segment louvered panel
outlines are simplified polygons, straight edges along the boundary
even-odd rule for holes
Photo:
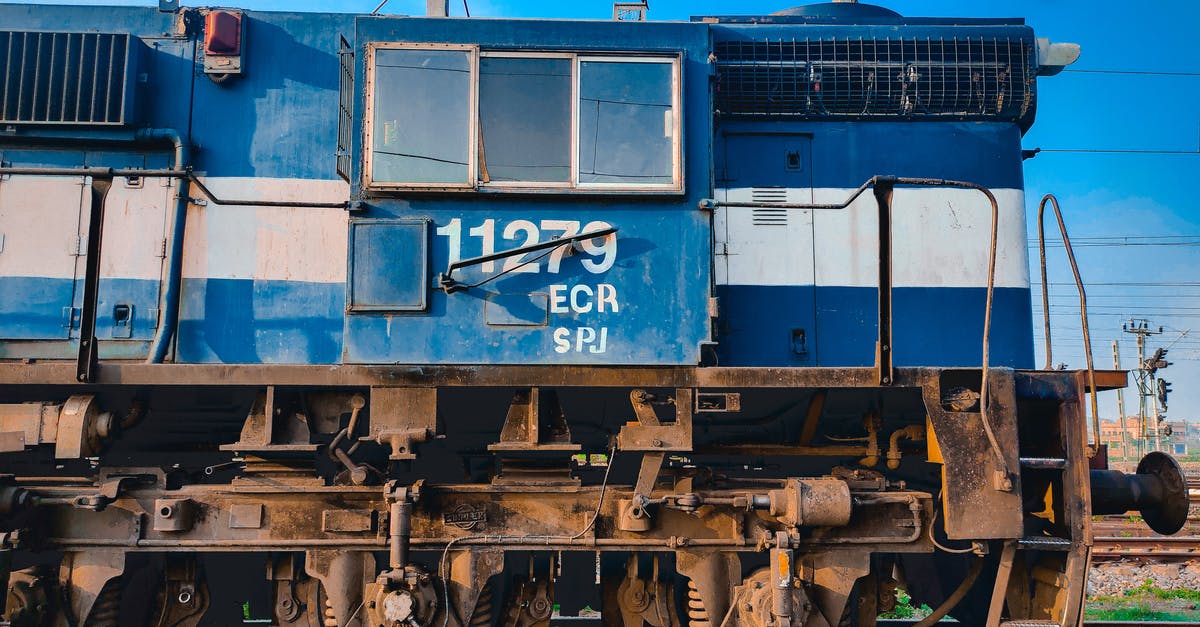
[[[975,37],[971,38],[922,38],[725,41],[715,43],[719,80],[715,106],[722,115],[760,115],[808,118],[938,117],[947,116],[966,119],[1018,119],[1030,111],[1033,103],[1034,74],[1033,45],[1021,38]]]
[[[351,147],[354,100],[354,58],[353,49],[350,44],[345,38],[341,36],[339,50],[340,67],[339,78],[339,108],[336,162],[336,170],[339,176],[349,183],[351,170]]]
[[[133,38],[128,34],[15,31],[0,31],[0,68],[4,69],[0,82],[0,124],[21,124],[118,125],[128,123],[132,102],[132,84],[135,79]]]

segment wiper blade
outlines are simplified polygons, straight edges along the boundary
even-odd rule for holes
[[[507,270],[473,285],[465,285],[452,278],[452,273],[456,270],[463,268],[544,250],[553,249],[583,241],[607,236],[616,233],[619,229],[614,226],[565,237],[559,237],[529,245],[476,257],[454,261],[449,264],[446,271],[439,275],[439,284],[447,294],[478,286],[502,276],[512,270]]]

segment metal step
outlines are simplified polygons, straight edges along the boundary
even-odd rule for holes
[[[1055,621],[1043,620],[1014,620],[1010,621],[1004,621],[1000,623],[1000,627],[1061,627],[1060,623]]]
[[[1067,466],[1067,460],[1063,458],[1031,457],[1021,457],[1019,460],[1022,468],[1035,469],[1065,469]]]
[[[1022,549],[1032,550],[1053,551],[1069,551],[1072,546],[1071,540],[1062,538],[1039,536],[1021,538],[1018,542],[1018,547]]]

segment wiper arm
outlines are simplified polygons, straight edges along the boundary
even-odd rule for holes
[[[565,237],[559,237],[529,245],[476,257],[454,261],[449,264],[446,271],[439,275],[439,284],[447,294],[477,286],[500,277],[511,270],[507,270],[473,285],[465,285],[452,278],[452,273],[458,269],[530,253],[559,247],[616,233],[619,229],[614,226]]]

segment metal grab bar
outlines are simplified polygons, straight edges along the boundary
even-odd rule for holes
[[[842,203],[786,203],[730,202],[706,199],[699,202],[700,210],[711,210],[720,207],[767,208],[833,210],[844,210],[867,190],[873,188],[879,208],[880,269],[879,302],[879,340],[876,366],[880,373],[880,381],[884,386],[891,383],[892,360],[891,313],[891,196],[895,186],[951,187],[978,191],[986,197],[990,205],[991,217],[985,310],[983,326],[980,406],[981,422],[998,466],[1003,473],[1002,490],[1011,490],[1011,472],[988,418],[990,337],[997,255],[999,208],[994,194],[984,186],[969,182],[931,178],[918,178],[878,175],[871,178],[855,190]]]
[[[1097,390],[1094,369],[1087,309],[1086,293],[1065,225],[1057,198],[1052,194],[1046,194],[1040,201],[1038,211],[1038,231],[1045,347],[1046,355],[1045,370],[1052,370],[1052,349],[1047,278],[1046,250],[1044,232],[1044,214],[1047,202],[1051,204],[1055,214],[1079,295],[1081,321],[1090,391],[1090,402],[1094,434],[1093,455],[1100,449],[1100,428],[1098,414]]]

